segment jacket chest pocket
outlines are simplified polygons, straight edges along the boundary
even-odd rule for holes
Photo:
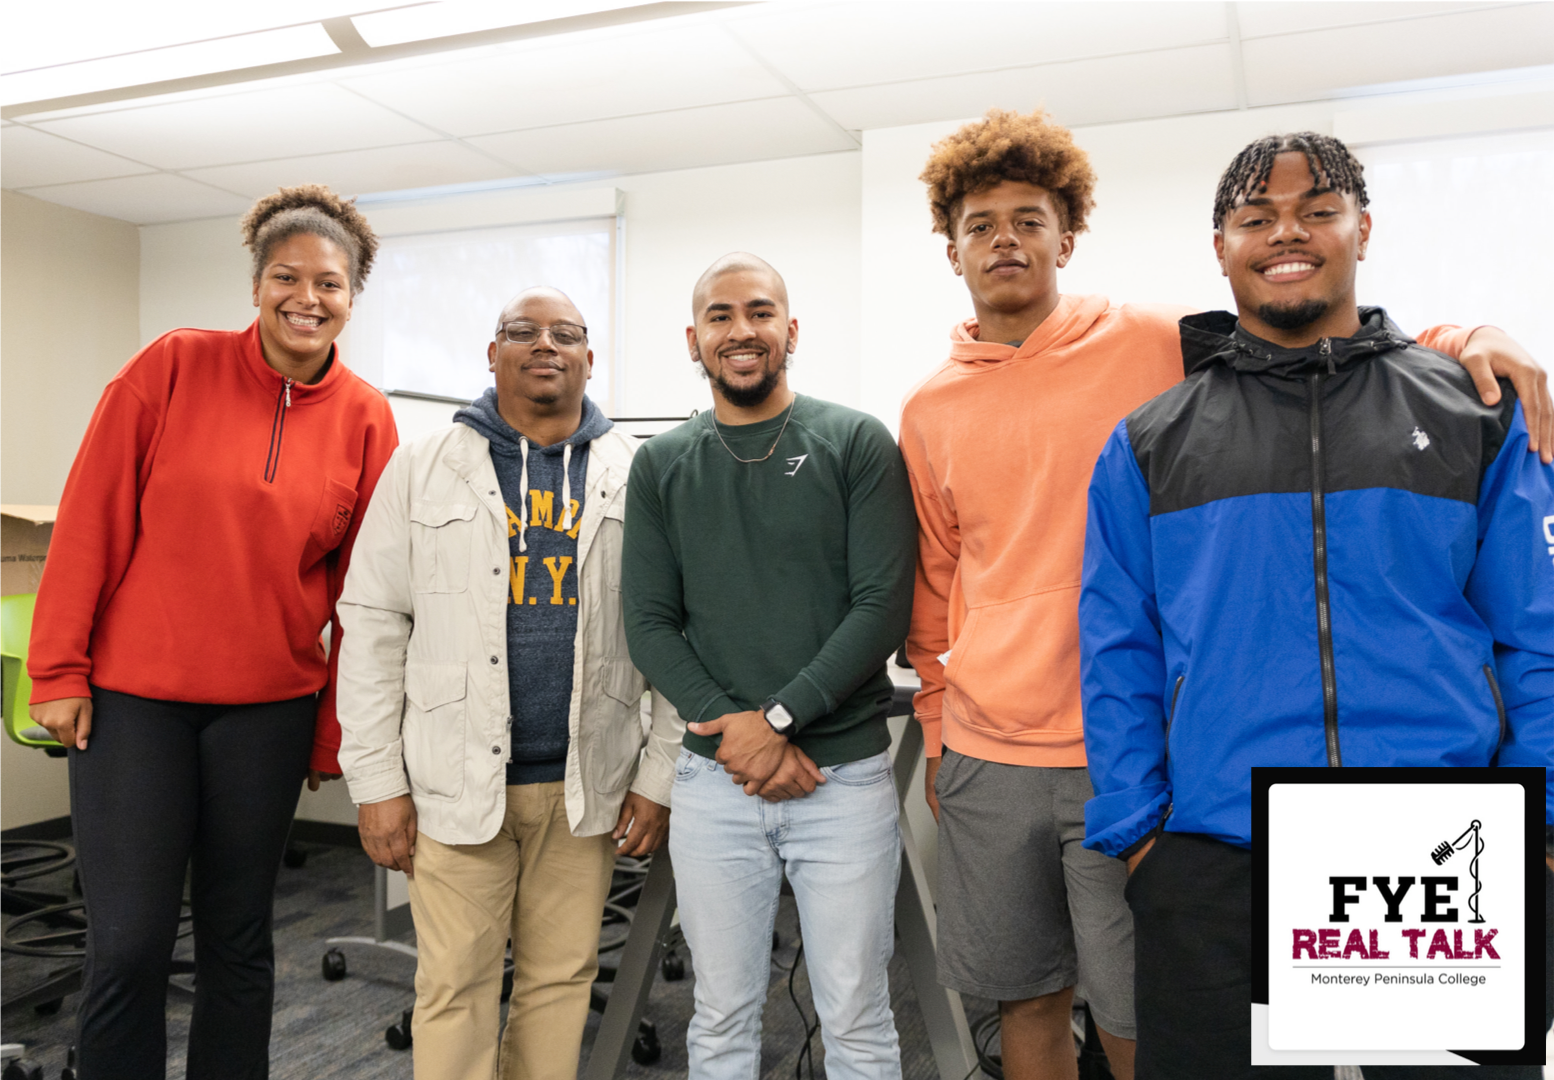
[[[478,508],[474,503],[423,502],[412,504],[410,516],[411,576],[412,589],[417,592],[460,592],[468,589],[471,550],[474,538],[473,522]]]
[[[310,532],[310,540],[326,554],[340,545],[350,528],[357,499],[357,491],[350,485],[326,476],[324,487]]]
[[[405,669],[405,695],[407,704],[402,736],[406,770],[413,792],[445,798],[457,798],[463,791],[466,755],[466,705],[467,689],[466,664],[462,662],[431,662],[409,661]]]

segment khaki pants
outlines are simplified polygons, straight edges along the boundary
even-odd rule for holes
[[[418,948],[413,1038],[416,1080],[487,1080],[498,1075],[498,1031],[504,946],[512,939],[515,969],[506,1029],[500,1045],[501,1080],[576,1080],[591,984],[596,974],[600,923],[612,873],[615,845],[608,834],[577,839],[568,829],[562,782],[507,787],[507,810],[497,836],[485,844],[447,845],[419,835],[409,890]]]

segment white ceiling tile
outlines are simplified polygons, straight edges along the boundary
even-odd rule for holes
[[[478,137],[469,142],[542,175],[594,172],[636,173],[738,162],[773,159],[857,148],[854,143],[795,98],[779,98]]]
[[[1262,0],[1237,4],[1237,13],[1242,39],[1278,34],[1301,32],[1332,27],[1351,26],[1442,14],[1481,7],[1483,3],[1417,2],[1410,0],[1352,0],[1348,2],[1312,2],[1308,0]]]
[[[226,95],[40,122],[38,127],[102,149],[134,157],[162,168],[181,169],[425,141],[437,133],[331,83],[317,83]]]
[[[109,217],[119,218],[138,224],[150,224],[227,215],[239,216],[250,207],[250,200],[174,175],[158,173],[146,175],[26,189],[25,193],[44,200]]]
[[[852,3],[810,7],[759,5],[760,14],[730,22],[736,33],[787,77],[807,91],[1032,65],[1045,62],[1167,48],[1226,40],[1227,28],[1224,4],[1191,2],[1125,2],[1109,3]]]
[[[23,126],[7,124],[0,133],[0,181],[7,189],[88,180],[153,172],[151,167]]]
[[[1554,4],[1533,4],[1514,7],[1483,8],[1469,12],[1370,26],[1323,30],[1247,41],[1242,45],[1249,104],[1265,105],[1327,97],[1342,89],[1508,68],[1554,64]]]
[[[390,74],[342,79],[342,84],[450,134],[466,136],[781,95],[787,89],[718,26],[694,25],[578,42],[568,41]]]
[[[520,170],[507,166],[456,142],[445,140],[432,142],[224,166],[186,171],[187,176],[256,198],[279,187],[313,182],[324,183],[338,193],[352,195],[467,183],[524,175]]]
[[[1040,105],[1062,123],[1070,126],[1235,108],[1236,102],[1228,45],[1212,45],[1119,57],[1052,64],[1017,70],[949,77],[811,94],[812,99],[848,129],[869,129],[979,116],[994,106],[1026,112]]]

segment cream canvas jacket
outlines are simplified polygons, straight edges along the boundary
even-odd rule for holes
[[[509,550],[507,517],[486,438],[464,424],[455,424],[398,447],[385,469],[364,518],[338,608],[342,626],[337,705],[342,735],[339,758],[352,800],[359,805],[412,794],[420,831],[445,844],[483,843],[496,835],[503,816],[511,724],[506,644]],[[564,787],[567,816],[574,836],[594,835],[612,830],[628,789],[667,806],[684,725],[665,697],[651,691],[651,732],[643,731],[642,698],[649,688],[628,657],[620,591],[621,554],[627,476],[637,440],[612,430],[591,441],[577,550],[579,601]]]

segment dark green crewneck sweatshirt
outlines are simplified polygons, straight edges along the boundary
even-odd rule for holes
[[[710,411],[648,441],[634,458],[628,486],[622,578],[627,637],[634,665],[692,722],[757,708],[774,695],[795,717],[794,743],[820,765],[835,765],[869,756],[889,747],[884,715],[893,689],[884,665],[907,635],[915,568],[916,521],[904,464],[888,430],[870,415],[800,395],[784,432],[785,413],[759,424],[717,427]],[[719,741],[686,733],[684,746],[710,758]],[[763,456],[781,430],[783,436],[768,460],[746,464],[734,459]]]

